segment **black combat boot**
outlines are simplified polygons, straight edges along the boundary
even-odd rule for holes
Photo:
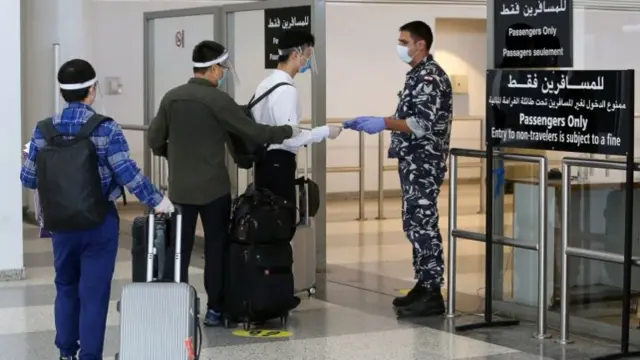
[[[443,315],[445,312],[445,307],[444,300],[439,287],[433,287],[429,288],[424,288],[420,291],[415,293],[412,300],[409,305],[394,308],[398,317],[423,317]]]
[[[419,282],[404,296],[394,298],[392,303],[394,307],[402,307],[410,305],[413,301],[419,299],[420,297],[426,290]]]

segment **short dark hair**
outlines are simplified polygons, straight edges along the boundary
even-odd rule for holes
[[[286,50],[298,47],[315,46],[315,36],[308,32],[297,30],[288,30],[283,32],[278,41],[278,50]],[[291,53],[279,55],[278,62],[282,63],[287,61],[290,57]]]
[[[432,30],[429,25],[422,21],[412,21],[401,26],[399,30],[408,32],[415,41],[419,41],[421,40],[425,41],[426,48],[429,52],[433,44],[433,34]]]
[[[63,64],[58,71],[57,78],[59,84],[80,84],[92,80],[96,78],[96,74],[95,70],[91,64],[85,60],[81,59],[72,59]],[[84,101],[89,95],[90,86],[82,89],[72,90],[60,90],[62,98],[68,103]]]
[[[192,57],[192,62],[197,63],[204,63],[209,62],[218,58],[226,51],[226,48],[222,45],[214,41],[209,40],[205,40],[196,45],[193,50]],[[198,67],[193,67],[193,72],[196,73],[203,74],[211,67],[206,67],[202,68]]]

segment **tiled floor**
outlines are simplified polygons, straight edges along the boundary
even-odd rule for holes
[[[390,306],[391,297],[412,285],[410,248],[402,233],[399,219],[392,217],[399,209],[397,200],[390,200],[386,205],[386,220],[351,221],[357,214],[357,204],[346,202],[328,204],[329,219],[327,248],[328,272],[319,277],[317,297],[305,300],[293,313],[288,328],[293,336],[282,339],[235,337],[229,329],[204,329],[205,342],[202,359],[302,359],[306,360],[361,359],[396,359],[581,359],[591,355],[615,352],[614,347],[589,340],[580,340],[566,348],[551,341],[531,340],[532,326],[527,324],[507,329],[487,329],[456,335],[450,333],[452,322],[441,318],[401,321],[396,319]],[[37,239],[35,227],[25,225],[25,262],[29,279],[23,281],[0,283],[0,360],[36,360],[57,358],[53,344],[54,330],[52,316],[54,295],[51,244],[49,239]],[[482,307],[483,244],[461,241],[458,250],[458,310],[473,312]],[[105,356],[108,360],[117,351],[119,318],[115,308],[122,286],[130,282],[130,239],[123,235],[112,290],[112,305],[109,312]],[[484,216],[476,215],[477,190],[468,187],[460,198],[462,203],[458,224],[468,230],[482,230]],[[197,251],[193,256],[190,276],[194,285],[203,293],[202,259]],[[441,227],[446,231],[446,191],[443,196]],[[367,202],[367,216],[373,218],[376,213],[375,203]],[[454,319],[459,323],[474,320],[470,314]],[[123,212],[124,219],[136,214]]]

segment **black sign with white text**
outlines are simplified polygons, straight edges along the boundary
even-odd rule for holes
[[[279,54],[278,53],[278,44],[280,35],[285,31],[291,29],[308,32],[311,32],[311,6],[300,6],[296,7],[274,8],[264,9],[265,35],[265,69],[273,69],[277,68]]]
[[[634,118],[634,70],[612,71],[599,70],[589,71],[571,71],[487,70],[487,93],[486,116],[491,135],[489,140],[494,147],[506,147],[617,155],[625,155],[633,142],[630,126]]]
[[[573,37],[572,10],[573,0],[495,0],[494,11],[494,68],[546,68],[573,67],[572,45]]]

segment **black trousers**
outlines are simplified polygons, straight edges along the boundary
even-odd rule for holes
[[[183,213],[182,236],[182,255],[181,280],[188,283],[188,270],[195,239],[195,234],[198,216],[200,216],[204,232],[205,263],[204,270],[204,283],[208,298],[207,308],[218,312],[222,311],[224,272],[224,257],[227,244],[231,202],[230,193],[204,205],[198,205],[180,204]]]
[[[283,198],[292,204],[297,207],[296,200],[296,172],[297,168],[296,157],[294,153],[284,150],[270,150],[262,160],[256,164],[254,171],[255,185],[260,188],[264,188],[269,190],[274,194]],[[293,210],[291,214],[294,222],[297,210]],[[295,227],[292,233],[292,239],[295,232]]]

